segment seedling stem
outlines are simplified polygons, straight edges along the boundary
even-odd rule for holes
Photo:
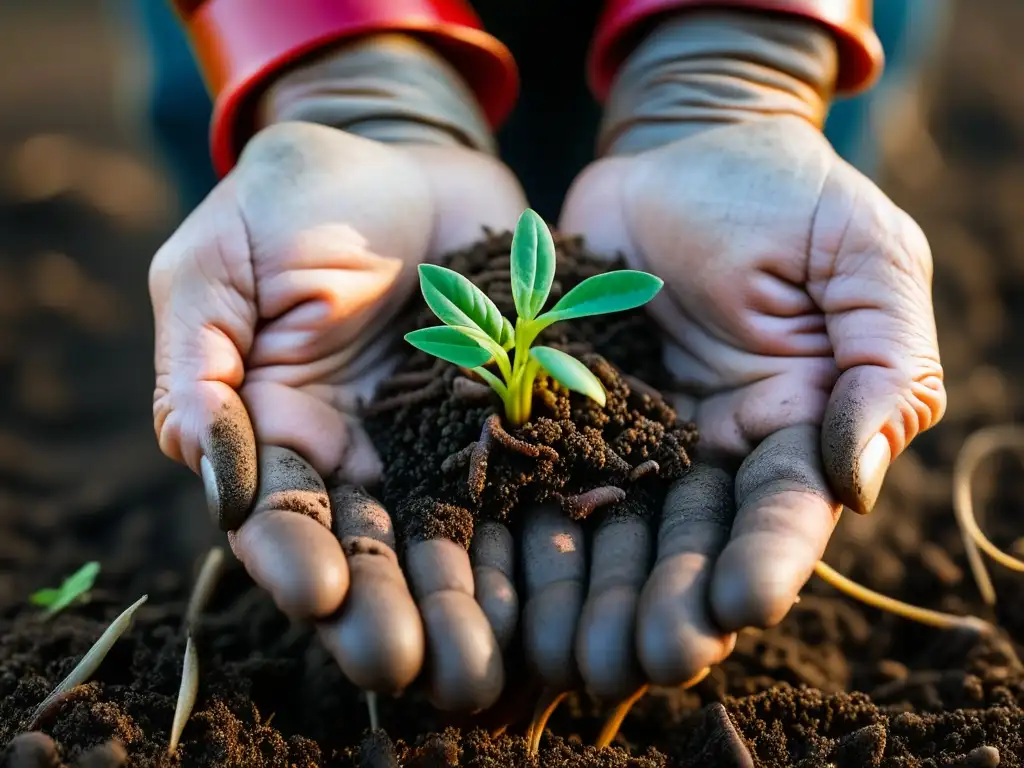
[[[518,220],[511,247],[511,283],[517,318],[514,326],[482,291],[461,274],[437,265],[419,266],[421,290],[427,304],[444,325],[420,329],[406,335],[406,340],[417,349],[473,372],[496,392],[503,403],[506,420],[515,427],[530,420],[534,380],[543,372],[568,389],[591,398],[603,407],[607,396],[600,381],[582,362],[562,351],[546,346],[532,347],[541,331],[560,321],[634,309],[652,300],[664,283],[654,275],[634,270],[619,270],[590,277],[565,294],[547,313],[542,312],[552,287],[555,271],[555,251],[553,239],[544,221],[528,208]],[[498,373],[486,368],[493,363]]]

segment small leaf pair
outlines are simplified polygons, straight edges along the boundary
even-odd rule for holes
[[[32,594],[29,599],[32,604],[46,609],[44,614],[47,618],[59,612],[85,596],[93,586],[100,569],[99,562],[87,562],[78,571],[66,578],[58,588],[44,588]]]
[[[545,222],[529,208],[521,216],[513,234],[511,258],[511,286],[517,317],[514,327],[485,294],[463,275],[436,265],[419,266],[421,290],[427,305],[445,325],[413,331],[404,337],[412,346],[450,363],[471,370],[490,384],[504,402],[506,417],[514,426],[529,420],[533,383],[541,370],[567,388],[605,405],[605,392],[598,378],[582,363],[564,352],[548,347],[530,348],[540,332],[556,322],[633,309],[649,302],[663,286],[661,279],[641,271],[622,270],[589,277],[563,296],[547,313],[543,312],[554,280],[556,261],[554,242]],[[493,362],[500,377],[485,367]]]

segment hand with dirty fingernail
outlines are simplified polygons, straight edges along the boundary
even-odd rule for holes
[[[59,756],[57,746],[51,737],[39,731],[26,731],[14,737],[0,755],[0,764],[8,768],[61,768],[63,764]],[[72,764],[70,768],[121,768],[128,762],[128,753],[124,746],[117,741],[110,741],[95,746],[82,752]]]
[[[419,596],[419,608],[397,562],[389,517],[377,504],[330,502],[329,487],[373,485],[381,475],[380,460],[356,415],[393,366],[397,315],[417,286],[416,266],[475,241],[483,228],[509,229],[527,204],[516,178],[494,155],[496,145],[472,93],[446,61],[421,42],[402,35],[382,35],[328,51],[285,73],[268,88],[257,108],[259,127],[234,167],[157,252],[148,275],[156,329],[154,423],[161,450],[201,476],[211,513],[250,575],[289,617],[319,621],[320,635],[350,679],[369,691],[397,693],[416,679],[433,644],[432,629],[464,614],[474,595],[472,572],[459,589],[438,584],[435,596]],[[492,659],[452,657],[437,686],[454,707],[486,705],[499,674]],[[478,622],[464,627],[463,645],[476,647],[473,633],[492,632],[480,608]],[[368,66],[374,73],[372,99],[361,84]],[[496,571],[484,569],[480,579],[495,584]]]
[[[820,130],[836,85],[836,45],[830,35],[816,24],[795,18],[721,12],[666,15],[629,56],[610,91],[599,140],[601,156],[575,180],[563,208],[559,227],[565,235],[583,235],[594,253],[622,254],[630,266],[662,277],[666,287],[646,308],[663,331],[665,364],[675,381],[670,391],[681,416],[695,421],[701,433],[698,455],[739,470],[719,483],[722,493],[701,503],[669,495],[694,521],[688,530],[673,531],[668,510],[662,520],[656,565],[639,598],[637,640],[642,667],[654,682],[678,681],[693,670],[689,658],[712,658],[728,644],[729,632],[775,624],[786,615],[825,549],[843,505],[866,514],[877,501],[887,469],[915,437],[941,420],[946,403],[931,295],[932,264],[929,245],[919,226],[869,179],[838,156]],[[607,609],[627,611],[621,599],[609,595]]]

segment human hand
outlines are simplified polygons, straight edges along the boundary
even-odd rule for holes
[[[526,204],[517,182],[503,165],[484,153],[457,147],[387,145],[311,123],[280,123],[253,137],[236,167],[163,246],[152,263],[150,285],[156,321],[155,427],[162,450],[203,477],[211,509],[249,573],[290,617],[318,619],[321,637],[352,681],[368,690],[392,693],[403,689],[419,674],[427,647],[431,662],[431,695],[442,708],[471,709],[487,706],[502,688],[502,669],[493,634],[474,598],[470,557],[436,552],[451,542],[424,542],[406,552],[408,561],[431,560],[431,584],[412,582],[419,610],[398,567],[390,518],[381,507],[346,485],[373,484],[382,468],[354,414],[357,404],[390,369],[393,318],[416,287],[416,265],[478,239],[482,226],[509,228]]]
[[[674,399],[683,417],[695,419],[702,435],[698,451],[721,468],[705,467],[669,494],[658,535],[655,569],[632,582],[634,612],[584,609],[576,636],[578,663],[588,684],[619,697],[635,654],[647,678],[655,684],[678,685],[729,653],[739,629],[774,625],[786,615],[823,552],[844,504],[863,514],[872,509],[888,466],[918,434],[941,419],[946,403],[930,293],[932,267],[929,246],[920,228],[870,181],[838,157],[819,130],[827,86],[757,68],[769,89],[737,81],[705,93],[700,62],[683,56],[671,77],[657,67],[667,59],[648,50],[647,73],[627,72],[621,80],[647,77],[648,100],[635,97],[630,113],[606,124],[606,156],[588,168],[570,190],[560,224],[562,232],[583,234],[593,252],[624,255],[630,266],[660,275],[667,285],[647,308],[665,333],[665,363],[677,383]],[[627,639],[618,645],[618,672],[602,679],[591,662],[600,638],[616,632]],[[801,51],[789,26],[779,46],[804,76],[821,45],[811,33]],[[744,69],[731,59],[736,40],[705,83]],[[687,18],[701,45],[719,39]],[[773,51],[759,37],[755,61],[763,65]],[[745,20],[759,36],[771,21]],[[635,649],[620,624],[635,625]],[[669,94],[665,82],[693,90]],[[734,484],[724,471],[738,462]],[[678,119],[657,112],[666,103]],[[757,36],[748,27],[742,45]]]

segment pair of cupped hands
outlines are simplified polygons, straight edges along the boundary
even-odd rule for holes
[[[844,505],[864,514],[872,508],[889,463],[921,432],[942,418],[945,402],[930,292],[932,264],[927,240],[912,219],[834,152],[818,128],[795,116],[710,127],[647,151],[597,160],[580,175],[566,198],[557,230],[584,236],[588,248],[662,277],[666,286],[647,308],[664,336],[665,364],[676,381],[669,398],[700,430],[699,464],[672,490],[650,530],[620,535],[612,521],[589,533],[550,509],[528,510],[518,543],[502,526],[488,524],[468,551],[448,541],[421,542],[416,562],[401,569],[388,514],[352,488],[370,487],[385,470],[358,421],[359,408],[404,351],[394,332],[396,314],[418,288],[417,266],[481,239],[483,227],[510,231],[528,203],[511,170],[490,155],[452,147],[382,144],[312,123],[282,123],[265,128],[250,141],[236,166],[157,253],[149,276],[156,323],[155,427],[162,450],[203,477],[212,512],[247,570],[291,618],[315,620],[322,640],[354,683],[380,693],[399,693],[421,675],[432,701],[444,710],[479,711],[494,705],[505,685],[503,659],[518,625],[526,659],[541,682],[559,691],[580,685],[609,700],[626,696],[639,684],[678,685],[729,655],[742,628],[774,626],[787,614],[824,550]]]

